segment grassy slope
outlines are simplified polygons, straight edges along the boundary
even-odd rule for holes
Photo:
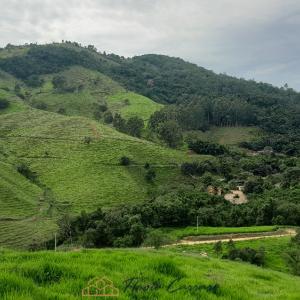
[[[110,109],[111,110],[119,113],[126,118],[133,116],[138,116],[146,122],[152,114],[163,107],[163,105],[157,103],[144,96],[131,92],[120,92],[118,93],[107,97],[107,102]],[[129,100],[128,104],[126,104],[126,100]]]
[[[244,127],[239,126],[235,127],[214,127],[209,130],[205,132],[198,131],[196,132],[188,133],[194,135],[203,140],[207,141],[221,144],[226,145],[236,145],[243,141],[248,141],[256,137],[259,133],[259,129],[255,127]]]
[[[11,252],[5,251],[1,253],[0,276],[0,297],[5,300],[12,299],[16,300],[33,299],[81,299],[81,289],[85,288],[90,279],[105,276],[113,282],[120,292],[118,299],[162,299],[182,300],[195,299],[204,299],[211,300],[215,299],[230,300],[234,299],[247,300],[262,299],[277,299],[286,300],[299,299],[300,287],[300,279],[287,274],[261,268],[242,263],[237,263],[209,258],[201,258],[196,256],[175,254],[168,251],[140,250],[111,250],[88,250],[70,253],[37,252],[33,253],[23,252]],[[137,277],[142,278],[138,281],[139,287],[148,286],[145,292],[141,289],[135,291],[125,288],[126,280]],[[204,289],[193,289],[192,287],[203,285],[207,286],[216,284],[220,287],[217,295]],[[182,278],[168,290],[167,286],[178,277]]]
[[[287,248],[290,241],[290,237],[282,237],[278,238],[268,238],[255,240],[243,241],[238,241],[234,242],[237,248],[246,247],[250,247],[258,250],[262,246],[265,250],[265,257],[266,259],[264,267],[278,271],[289,272],[288,268],[286,264],[284,254]],[[175,252],[180,253],[184,251],[186,253],[198,255],[202,252],[206,252],[210,257],[216,257],[214,250],[214,244],[199,244],[197,245],[182,245],[170,248],[167,248]],[[223,243],[223,253],[227,253],[226,244],[228,243]]]
[[[116,82],[101,73],[77,66],[74,66],[60,73],[67,79],[68,84],[73,86],[84,85],[84,90],[72,92],[59,92],[54,90],[51,82],[53,75],[43,76],[45,83],[42,88],[33,89],[30,102],[34,107],[42,103],[47,105],[47,110],[54,112],[64,109],[67,115],[76,115],[94,118],[95,109],[97,104],[106,102],[109,110],[114,113],[118,112],[126,118],[133,116],[139,116],[145,120],[149,119],[151,114],[163,106],[156,103],[150,99],[132,92],[128,92]],[[124,99],[129,99],[129,104],[125,104]]]
[[[146,172],[143,166],[148,161],[156,171],[157,177],[154,187],[160,185],[176,186],[186,180],[180,173],[179,164],[185,161],[192,160],[193,157],[184,152],[164,148],[147,141],[134,138],[120,133],[111,128],[82,117],[68,117],[53,113],[31,109],[25,111],[0,115],[0,130],[1,134],[0,145],[7,152],[6,157],[2,157],[3,161],[12,165],[23,162],[29,165],[31,169],[37,173],[42,189],[50,188],[54,196],[42,197],[40,189],[27,181],[27,185],[33,188],[35,192],[29,200],[17,201],[9,191],[15,189],[6,183],[2,188],[8,196],[5,200],[4,208],[1,212],[0,217],[13,216],[17,213],[27,220],[33,215],[48,222],[49,217],[54,219],[66,211],[77,213],[83,209],[88,210],[147,199],[149,189],[153,189],[152,185],[146,182],[144,178]],[[130,157],[133,161],[132,165],[125,167],[119,165],[119,158],[124,155]],[[88,145],[83,142],[85,136],[93,137],[92,143]],[[10,221],[3,221],[0,227],[5,228],[12,226]],[[16,174],[11,165],[8,178],[13,178]],[[23,224],[15,222],[16,230]],[[4,245],[5,238],[0,240],[0,244]],[[22,178],[22,183],[18,183],[20,187],[26,179]],[[194,159],[203,159],[208,157],[197,157]],[[1,179],[5,174],[1,171]],[[28,226],[30,232],[30,223],[29,221]],[[27,245],[31,242],[29,238]],[[16,237],[16,244],[19,244]]]
[[[2,114],[19,111],[26,109],[27,105],[19,98],[15,95],[14,90],[15,84],[17,81],[14,77],[0,70],[0,99],[5,99],[9,100],[10,104],[10,105],[7,109],[3,110],[0,111],[0,115]]]

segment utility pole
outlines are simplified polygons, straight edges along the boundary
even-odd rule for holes
[[[197,216],[197,231],[198,233],[199,221],[199,216]]]
[[[55,244],[54,247],[55,245],[54,249],[56,253],[57,245],[57,237],[55,232]]]

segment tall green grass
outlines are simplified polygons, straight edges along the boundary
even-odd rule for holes
[[[242,263],[223,261],[211,258],[202,258],[171,253],[165,251],[143,250],[85,250],[65,253],[43,252],[30,253],[26,252],[14,252],[2,251],[0,258],[0,299],[32,299],[36,300],[45,299],[81,299],[81,290],[86,287],[89,280],[95,278],[104,276],[113,281],[115,286],[120,292],[118,299],[135,299],[139,300],[152,299],[188,300],[195,299],[215,299],[230,300],[241,299],[245,300],[264,299],[299,299],[300,287],[300,279],[283,273],[268,270]],[[134,284],[129,284],[130,280],[134,280]]]

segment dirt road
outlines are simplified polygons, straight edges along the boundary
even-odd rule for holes
[[[228,242],[229,240],[238,241],[254,240],[268,238],[276,238],[288,236],[296,236],[296,230],[292,228],[288,228],[286,229],[280,229],[276,231],[271,232],[251,233],[224,234],[220,235],[200,236],[190,236],[183,239],[175,243],[164,246],[166,247],[170,246],[183,245],[189,245],[206,244],[215,243],[219,241],[224,242]]]

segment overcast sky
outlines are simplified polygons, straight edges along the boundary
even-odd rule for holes
[[[65,40],[77,41],[85,45],[93,44],[101,51],[112,52],[120,55],[131,56],[147,53],[156,53],[177,56],[212,70],[218,73],[225,72],[231,75],[268,82],[280,86],[287,82],[292,87],[300,91],[300,0],[66,0],[0,0],[0,46],[4,46],[8,43],[17,44],[22,44],[26,42],[36,42],[40,43]]]

